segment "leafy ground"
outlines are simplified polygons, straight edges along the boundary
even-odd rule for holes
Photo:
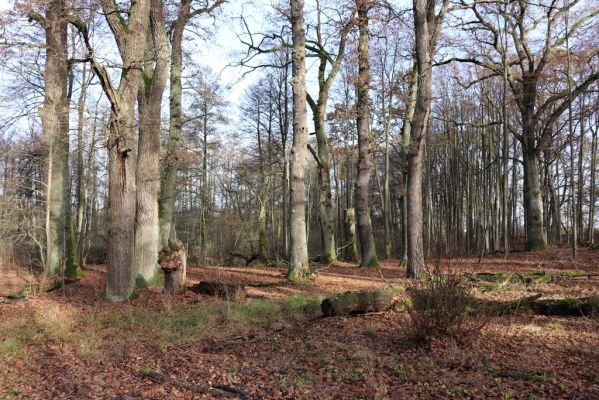
[[[191,293],[171,298],[161,295],[159,286],[140,290],[138,298],[124,304],[112,304],[102,299],[105,266],[87,266],[84,278],[55,291],[0,303],[0,395],[4,398],[41,399],[120,399],[211,398],[214,394],[197,394],[180,384],[220,383],[240,388],[256,399],[305,399],[554,398],[599,399],[599,318],[544,317],[526,312],[492,318],[479,334],[460,344],[450,339],[436,341],[427,346],[416,346],[408,334],[408,316],[401,310],[357,317],[318,318],[320,300],[332,292],[385,286],[396,292],[399,299],[406,297],[405,288],[410,285],[397,261],[388,261],[379,269],[362,270],[347,264],[320,267],[314,282],[294,286],[285,282],[282,269],[262,267],[240,268],[191,268],[188,275],[191,281],[211,279],[247,283],[249,296],[241,305]],[[568,257],[568,250],[555,248],[541,253],[514,253],[507,261],[500,257],[453,259],[450,268],[468,273],[505,271],[509,274],[543,271],[562,278],[548,282],[503,281],[478,285],[477,297],[504,301],[541,292],[547,297],[580,297],[599,294],[599,278],[578,279],[578,273],[599,274],[599,250],[582,249],[576,263]],[[167,382],[156,383],[143,374],[154,370],[169,378]]]

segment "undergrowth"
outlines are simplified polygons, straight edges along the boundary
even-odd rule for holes
[[[42,341],[60,342],[75,347],[82,356],[89,356],[98,353],[103,345],[110,346],[112,337],[124,335],[129,338],[146,338],[164,348],[172,344],[206,338],[216,338],[231,335],[246,334],[261,329],[266,329],[278,324],[312,319],[320,315],[320,304],[324,296],[320,295],[312,296],[294,295],[281,300],[254,299],[243,303],[216,301],[208,303],[190,305],[180,308],[157,310],[128,307],[96,312],[77,318],[70,315],[54,315],[34,316],[13,321],[9,324],[0,324],[0,357],[25,353],[28,346],[32,346]]]

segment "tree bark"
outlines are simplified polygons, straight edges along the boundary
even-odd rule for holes
[[[369,68],[369,49],[368,42],[369,38],[368,15],[369,8],[367,0],[357,0],[359,37],[358,42],[358,60],[357,97],[356,101],[357,115],[358,147],[358,174],[355,185],[356,193],[356,217],[361,259],[359,267],[379,267],[379,262],[377,257],[370,214],[370,180],[372,173],[372,163],[371,156],[372,136],[369,129],[368,114],[368,102],[370,77]]]
[[[102,0],[103,9],[120,51],[123,65],[120,84],[116,93],[105,83],[104,89],[108,92],[111,103],[111,123],[109,143],[109,194],[107,259],[108,257],[108,273],[106,296],[111,301],[122,301],[128,299],[134,291],[134,270],[133,272],[136,199],[136,178],[135,174],[137,141],[136,136],[135,103],[141,79],[148,27],[150,0],[138,0],[131,5],[130,14],[126,27],[112,0]]]
[[[524,178],[524,203],[526,230],[526,251],[532,251],[541,250],[546,248],[546,240],[544,235],[543,224],[542,195],[540,177],[540,163],[539,156],[537,151],[524,149],[523,152]]]
[[[151,0],[150,23],[151,32],[148,33],[148,55],[145,67],[142,73],[142,83],[140,87],[138,96],[139,122],[139,145],[137,165],[137,185],[134,264],[136,286],[144,286],[155,277],[158,270],[157,258],[159,249],[161,248],[158,203],[160,187],[160,138],[162,98],[167,79],[168,69],[168,51],[162,0]]]
[[[429,26],[426,19],[427,5],[426,0],[414,0],[413,7],[415,25],[416,49],[415,53],[418,79],[418,88],[411,132],[411,139],[408,165],[408,217],[409,231],[408,264],[407,276],[413,278],[418,277],[425,271],[423,227],[422,180],[424,150],[428,118],[432,95],[432,70]]]
[[[164,273],[164,281],[163,294],[174,295],[184,293],[186,289],[186,276],[187,254],[181,243],[176,243],[170,242],[175,246],[169,246],[162,249],[159,258],[159,262]]]
[[[292,52],[292,80],[293,102],[293,140],[291,152],[290,178],[290,262],[287,276],[290,281],[300,280],[309,272],[305,210],[305,186],[304,179],[306,159],[307,139],[306,85],[305,76],[305,41],[304,18],[304,0],[291,0],[291,18],[293,47]]]
[[[46,202],[46,247],[44,265],[44,276],[50,278],[59,273],[66,259],[65,249],[69,234],[70,182],[68,171],[69,141],[69,99],[67,93],[68,82],[67,21],[66,3],[62,0],[52,0],[47,3],[46,15],[38,20],[44,29],[46,42],[46,55],[44,71],[44,104],[40,111],[43,133],[43,140],[46,147],[46,174],[45,178],[46,186],[45,196]]]
[[[173,23],[171,43],[170,84],[169,107],[169,136],[164,164],[164,169],[159,202],[160,236],[161,246],[167,246],[170,237],[173,220],[173,212],[176,196],[176,187],[177,173],[180,163],[178,153],[181,147],[182,121],[182,69],[183,51],[182,46],[184,29],[189,17],[189,1],[182,1],[178,13],[177,20]]]

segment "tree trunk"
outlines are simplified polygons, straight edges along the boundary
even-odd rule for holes
[[[371,156],[372,137],[369,130],[368,113],[368,95],[370,81],[369,70],[369,50],[368,46],[369,34],[368,3],[364,0],[357,0],[359,37],[358,42],[358,64],[359,70],[357,82],[357,98],[356,102],[357,114],[358,146],[358,175],[356,181],[356,213],[358,236],[360,245],[361,267],[379,267],[379,262],[377,257],[370,214],[370,178],[372,174],[372,163]]]
[[[588,231],[587,237],[590,244],[594,244],[595,214],[596,192],[596,177],[597,163],[596,159],[598,139],[597,136],[599,130],[599,126],[595,126],[595,128],[591,127],[592,132],[591,151],[590,174],[589,197]],[[594,111],[599,113],[599,110]]]
[[[186,273],[187,255],[186,250],[182,248],[182,244],[178,243],[174,248],[168,247],[162,249],[160,255],[159,262],[164,273],[164,281],[163,294],[174,295],[184,293],[186,289]]]
[[[44,276],[50,278],[61,272],[62,265],[66,260],[65,248],[69,234],[70,182],[68,171],[69,141],[69,101],[67,93],[68,76],[67,71],[67,30],[66,5],[63,0],[51,0],[47,5],[46,16],[41,22],[45,30],[46,44],[46,55],[44,73],[44,104],[40,112],[42,123],[44,143],[46,147],[46,189],[45,193],[46,203],[46,247],[44,267]]]
[[[85,239],[84,230],[85,218],[87,205],[85,172],[84,159],[84,143],[83,138],[85,105],[88,85],[86,64],[84,64],[81,78],[82,84],[79,98],[77,106],[78,119],[77,136],[77,182],[76,186],[77,204],[77,209],[75,231],[77,243],[77,258],[80,265],[84,265],[84,243]]]
[[[316,108],[317,112],[314,115],[315,130],[318,144],[319,190],[319,211],[322,240],[322,253],[319,261],[327,264],[336,260],[335,234],[331,187],[330,176],[330,159],[328,139],[325,129],[325,123],[326,101],[323,103],[319,95],[319,103]]]
[[[176,189],[177,173],[180,163],[178,154],[181,148],[182,130],[182,69],[183,51],[182,47],[183,35],[189,12],[189,2],[183,1],[180,7],[177,19],[173,24],[171,44],[170,84],[169,107],[169,136],[164,164],[164,169],[159,202],[160,236],[161,246],[167,246],[170,237],[173,220],[173,213],[176,196]]]
[[[292,79],[293,101],[293,140],[291,152],[291,161],[290,170],[291,176],[290,185],[290,237],[291,241],[289,270],[287,276],[290,281],[300,280],[309,272],[305,210],[305,186],[304,179],[307,144],[307,126],[305,64],[304,0],[291,0],[291,18],[293,47],[292,52]]]
[[[546,248],[546,240],[544,236],[541,187],[539,164],[540,164],[538,152],[534,150],[523,149],[524,179],[524,203],[526,230],[526,251],[534,251]]]
[[[432,95],[432,81],[431,76],[432,70],[430,40],[429,26],[426,19],[427,5],[426,0],[414,0],[413,7],[415,22],[416,44],[416,60],[418,79],[418,89],[411,131],[411,141],[409,157],[408,178],[408,214],[409,232],[408,265],[407,276],[413,278],[418,277],[423,273],[425,268],[423,234],[422,179],[424,151],[428,118]]]
[[[402,128],[401,141],[402,150],[404,158],[402,165],[402,236],[403,252],[401,264],[408,266],[409,233],[408,217],[409,213],[408,209],[409,177],[408,169],[409,165],[410,152],[411,132],[419,85],[419,78],[416,64],[412,68],[410,76],[410,84],[406,114]]]
[[[135,103],[141,78],[141,69],[140,60],[144,59],[150,4],[149,0],[138,0],[131,5],[130,15],[126,31],[122,25],[122,19],[114,13],[112,0],[103,0],[104,12],[122,52],[123,66],[121,80],[117,93],[111,94],[111,125],[109,143],[109,193],[107,258],[108,262],[108,274],[106,296],[111,301],[123,301],[130,297],[134,289],[134,276],[133,271],[136,198],[136,136]]]
[[[158,202],[160,187],[160,137],[162,97],[166,83],[168,71],[168,60],[167,41],[162,0],[151,0],[150,20],[151,34],[148,33],[148,48],[146,65],[143,72],[143,78],[138,97],[139,119],[139,144],[137,166],[137,187],[134,262],[135,280],[137,286],[144,286],[155,277],[158,270],[157,257],[161,246],[160,241]]]

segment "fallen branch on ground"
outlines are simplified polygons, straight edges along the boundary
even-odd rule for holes
[[[168,377],[156,371],[145,369],[141,371],[143,376],[148,378],[157,384],[167,383],[179,388],[187,390],[200,394],[208,393],[216,395],[231,397],[235,396],[241,399],[247,400],[251,399],[250,395],[240,389],[228,385],[209,383],[211,384],[199,385],[186,382],[182,382]]]

